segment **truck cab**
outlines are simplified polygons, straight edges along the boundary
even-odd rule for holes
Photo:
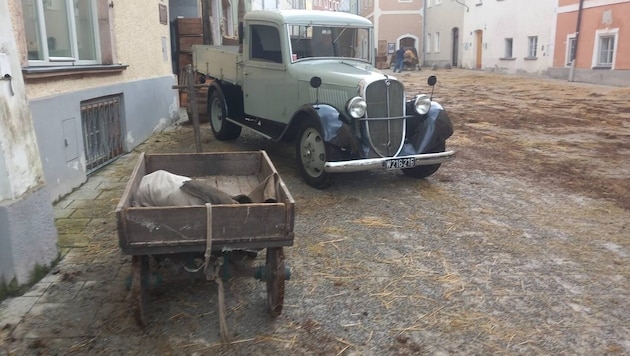
[[[244,17],[239,46],[194,46],[193,63],[197,71],[212,80],[208,93],[208,112],[213,133],[220,140],[237,139],[243,126],[271,140],[296,141],[296,162],[305,181],[314,187],[325,188],[331,184],[335,173],[375,169],[402,169],[405,174],[423,178],[435,172],[442,163],[452,159],[455,152],[445,150],[445,141],[453,132],[451,123],[444,109],[427,95],[407,95],[403,84],[395,78],[374,68],[374,39],[372,22],[362,17],[340,12],[298,10],[272,11],[251,11]]]

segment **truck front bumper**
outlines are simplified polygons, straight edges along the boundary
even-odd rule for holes
[[[387,169],[387,161],[412,158],[415,159],[415,166],[430,165],[439,164],[453,160],[455,157],[455,151],[450,150],[444,152],[391,157],[363,159],[343,161],[331,162],[326,162],[324,170],[331,173],[354,172],[378,169]]]

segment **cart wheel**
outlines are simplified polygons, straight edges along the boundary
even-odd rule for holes
[[[281,314],[284,300],[285,274],[285,265],[283,249],[281,246],[277,248],[267,248],[266,257],[266,268],[269,273],[266,280],[269,311],[272,317],[276,317]]]
[[[132,299],[134,316],[138,325],[143,328],[146,324],[146,311],[148,300],[148,293],[150,277],[149,272],[149,261],[147,255],[134,255],[132,258],[132,277],[133,281],[132,290]]]

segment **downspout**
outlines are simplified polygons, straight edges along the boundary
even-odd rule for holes
[[[426,1],[427,0],[423,1],[423,5],[422,32],[422,50],[423,56],[422,60],[423,66],[427,66],[426,59],[426,49],[427,51],[425,40],[426,42],[426,23],[427,17],[426,19],[427,10]]]
[[[571,60],[571,65],[568,82],[573,82],[574,78],[576,62],[576,57],[578,52],[578,48],[582,18],[583,6],[584,0],[580,0],[578,11],[578,15],[576,29],[575,45],[573,57]]]

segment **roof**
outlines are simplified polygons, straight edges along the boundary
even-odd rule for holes
[[[367,19],[363,17],[349,13],[317,10],[256,10],[248,12],[245,16],[243,20],[270,21],[279,24],[286,24],[286,23],[307,25],[312,24],[323,24],[335,26],[342,26],[373,27],[372,23]]]

